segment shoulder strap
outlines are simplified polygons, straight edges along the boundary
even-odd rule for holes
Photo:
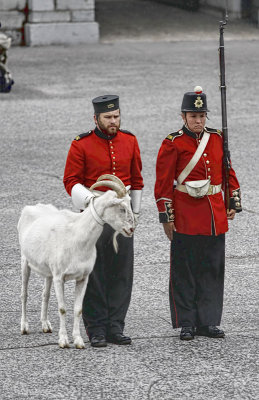
[[[203,128],[206,129],[204,130],[210,133],[215,133],[219,135],[220,136],[222,136],[222,132],[221,130],[207,127]]]
[[[183,131],[182,130],[178,130],[180,131],[174,132],[169,134],[169,135],[165,138],[173,142],[174,139],[182,135],[183,135]]]
[[[85,137],[90,135],[92,132],[91,130],[89,131],[76,136],[76,137],[73,139],[77,141]]]
[[[203,137],[196,151],[191,159],[187,165],[184,169],[179,175],[177,180],[178,184],[182,184],[182,183],[190,173],[193,169],[199,160],[207,144],[210,137],[210,134],[206,131],[204,131]]]
[[[118,129],[123,133],[128,134],[134,136],[135,136],[133,133],[127,130],[122,129]]]

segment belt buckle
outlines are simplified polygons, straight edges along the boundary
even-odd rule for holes
[[[208,190],[207,195],[212,195],[213,193],[213,185],[210,185]]]

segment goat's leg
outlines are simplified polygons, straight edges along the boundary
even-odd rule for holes
[[[44,288],[42,296],[42,304],[41,315],[42,329],[44,333],[50,333],[52,332],[52,328],[50,323],[48,319],[48,306],[50,295],[50,291],[52,283],[52,277],[46,277],[45,280]]]
[[[76,348],[85,348],[85,345],[83,340],[80,334],[80,317],[82,313],[82,305],[84,296],[88,281],[88,275],[86,278],[80,281],[76,281],[75,292],[74,313],[74,319],[73,334],[74,344]]]
[[[28,262],[24,255],[22,255],[21,258],[21,266],[22,282],[21,297],[22,307],[21,328],[21,334],[28,334],[29,330],[27,318],[27,313],[26,308],[27,304],[28,288],[28,283],[30,275],[31,270],[28,264]]]
[[[54,283],[54,287],[58,303],[59,312],[60,318],[59,341],[59,345],[62,349],[63,348],[69,347],[69,342],[66,329],[65,322],[66,309],[64,299],[64,283],[61,278],[54,278],[53,281]]]

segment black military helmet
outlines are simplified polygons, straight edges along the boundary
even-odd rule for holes
[[[115,95],[103,95],[105,96],[100,96],[93,99],[92,101],[94,108],[94,110],[96,114],[103,113],[116,110],[119,109],[119,96]]]
[[[203,91],[201,86],[196,86],[193,92],[189,92],[185,93],[183,99],[181,109],[182,112],[208,112],[207,104],[206,95]]]

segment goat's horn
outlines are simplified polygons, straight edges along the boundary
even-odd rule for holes
[[[117,183],[123,188],[125,188],[125,186],[124,184],[121,180],[121,179],[114,175],[108,174],[103,174],[105,175],[101,175],[97,180],[97,182],[101,180],[107,179],[113,181]]]
[[[116,192],[118,197],[119,198],[120,198],[124,197],[126,193],[125,188],[124,190],[115,182],[109,181],[105,180],[107,181],[100,181],[93,184],[90,188],[90,190],[94,190],[93,189],[101,186],[105,186],[110,188]]]

